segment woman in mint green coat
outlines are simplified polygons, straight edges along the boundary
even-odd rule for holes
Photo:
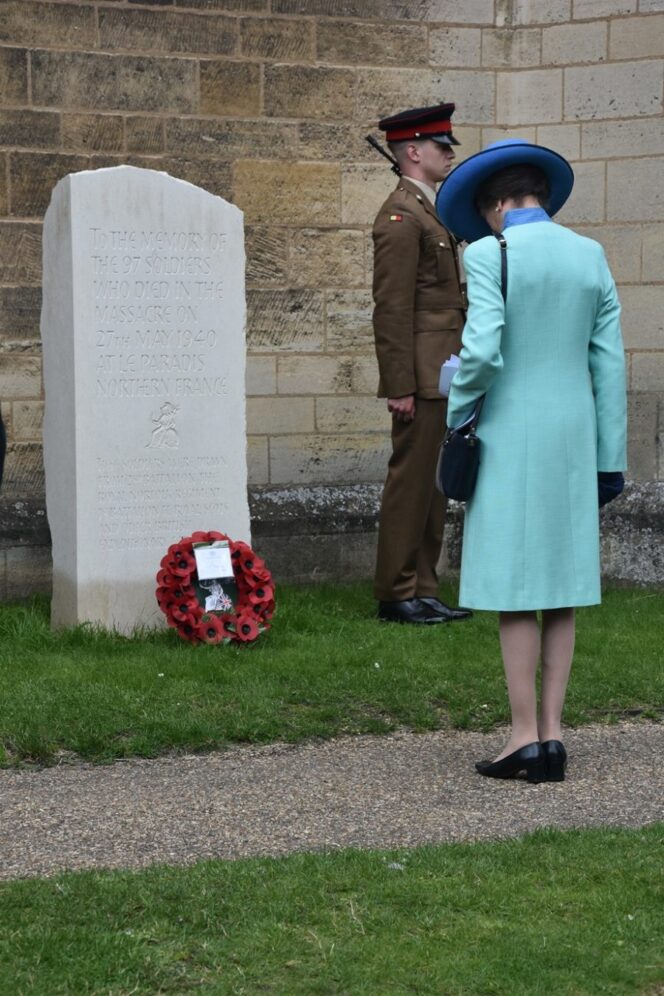
[[[460,369],[453,380],[448,403],[448,425],[460,425],[485,394],[478,430],[482,459],[476,489],[466,508],[462,552],[460,605],[500,611],[500,636],[512,713],[511,739],[496,761],[477,764],[480,774],[506,778],[525,770],[530,780],[563,780],[566,756],[561,739],[561,716],[574,646],[574,607],[600,603],[600,580],[598,474],[601,488],[613,484],[619,489],[626,462],[626,406],[624,357],[615,287],[601,245],[554,223],[550,218],[568,197],[574,180],[570,166],[556,153],[520,140],[506,140],[492,145],[458,166],[440,190],[437,207],[445,226],[471,243],[463,257],[468,283],[469,313],[463,336]],[[507,297],[501,295],[501,252],[493,233],[502,233],[507,243]],[[540,653],[542,662],[542,700],[538,718],[535,679]]]

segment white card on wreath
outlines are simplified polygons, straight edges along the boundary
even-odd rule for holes
[[[208,545],[194,546],[193,551],[195,557],[198,579],[202,580],[231,577],[234,575],[229,547],[227,541],[217,541]]]

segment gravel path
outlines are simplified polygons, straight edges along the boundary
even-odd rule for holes
[[[77,765],[46,770],[0,770],[0,879],[50,875],[66,869],[143,867],[155,863],[186,864],[204,858],[232,858],[341,847],[382,848],[516,836],[540,827],[640,826],[664,819],[664,724],[626,723],[614,726],[590,726],[566,733],[570,767],[565,783],[539,785],[482,778],[474,773],[473,760],[494,756],[502,746],[504,731],[483,734],[446,731],[419,735],[407,732],[381,737],[349,737],[325,742],[235,749],[213,754],[120,762],[109,766]]]

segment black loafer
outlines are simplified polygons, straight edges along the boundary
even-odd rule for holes
[[[414,598],[409,600],[395,601],[380,601],[378,608],[378,618],[382,621],[423,625],[429,625],[441,623],[446,621],[426,605],[420,599]]]
[[[473,614],[471,610],[459,608],[452,608],[447,606],[438,599],[434,597],[424,596],[418,596],[418,600],[423,603],[438,615],[442,617],[444,622],[458,621],[471,618]]]
[[[534,742],[521,748],[509,755],[495,762],[486,761],[476,762],[475,766],[478,773],[484,776],[504,779],[513,778],[521,772],[525,772],[527,781],[533,783],[543,782],[547,780],[545,754],[539,742]]]

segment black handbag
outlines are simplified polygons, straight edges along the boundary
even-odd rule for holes
[[[483,394],[478,400],[471,415],[459,426],[447,430],[439,452],[435,480],[436,486],[446,497],[459,501],[467,501],[472,497],[476,484],[480,462],[481,443],[476,431],[485,397]],[[501,293],[505,302],[507,291],[507,270],[506,241],[502,235],[495,235],[500,245],[501,257]]]

